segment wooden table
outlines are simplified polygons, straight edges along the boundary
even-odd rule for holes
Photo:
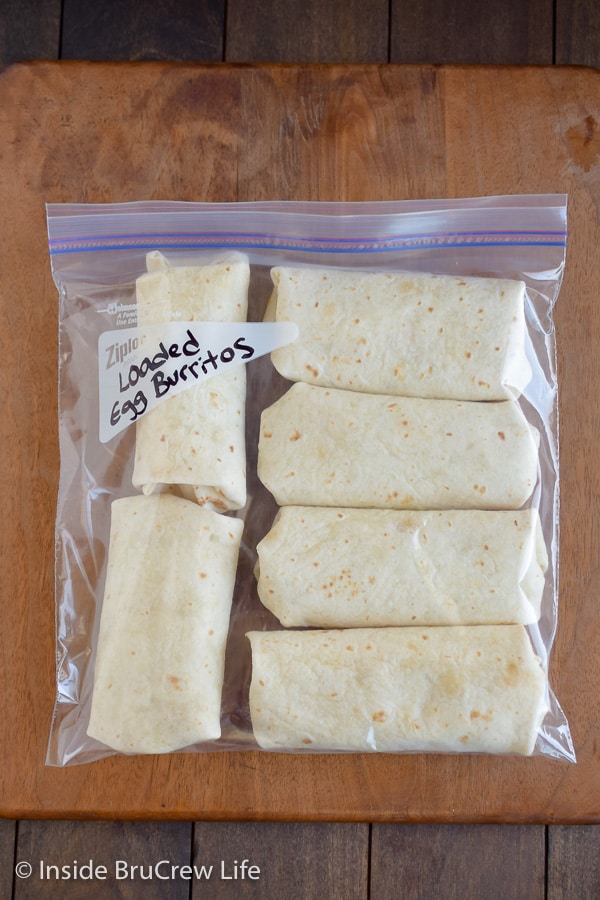
[[[600,75],[592,70],[572,68],[385,66],[297,66],[43,63],[15,66],[0,77],[0,208],[4,214],[0,252],[2,380],[2,612],[0,680],[0,814],[9,817],[64,817],[451,822],[596,822],[600,820],[598,653],[600,575],[598,347],[600,335]],[[252,752],[146,758],[113,757],[90,765],[55,769],[43,766],[54,693],[53,531],[58,472],[56,365],[57,301],[47,253],[44,202],[167,199],[222,201],[266,199],[348,200],[426,198],[538,192],[569,192],[569,242],[565,280],[556,311],[561,399],[561,584],[559,628],[551,663],[551,682],[569,720],[579,760],[576,765],[549,760],[458,756],[284,755]]]

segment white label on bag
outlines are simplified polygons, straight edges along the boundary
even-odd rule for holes
[[[297,325],[288,322],[270,323],[257,322],[227,323],[205,322],[168,322],[163,324],[107,331],[100,336],[98,347],[99,379],[99,437],[103,444],[165,400],[217,374],[255,359],[295,340],[298,334]]]

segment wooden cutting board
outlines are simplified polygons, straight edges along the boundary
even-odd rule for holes
[[[224,65],[39,63],[14,67],[0,75],[0,260],[2,431],[2,620],[0,631],[0,813],[5,816],[218,819],[311,819],[393,821],[593,822],[600,820],[599,710],[600,554],[600,372],[600,73],[574,68],[228,66]],[[559,628],[551,663],[551,682],[569,720],[578,756],[577,765],[549,760],[459,756],[291,755],[250,752],[141,758],[112,757],[89,765],[55,769],[43,765],[54,697],[53,527],[58,478],[56,365],[57,300],[47,252],[44,203],[167,199],[223,201],[268,199],[369,200],[537,193],[569,193],[569,242],[565,280],[556,311],[561,398],[561,582]]]

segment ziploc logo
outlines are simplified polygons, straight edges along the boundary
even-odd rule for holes
[[[100,419],[99,432],[101,442],[105,443],[162,402],[230,368],[245,364],[295,340],[299,332],[294,323],[262,323],[169,322],[159,325],[106,331],[100,337],[98,346]]]

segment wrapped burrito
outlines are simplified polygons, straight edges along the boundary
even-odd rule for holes
[[[296,631],[250,632],[253,671],[250,692],[250,710],[256,739],[261,748],[324,751],[459,751],[531,754],[546,711],[546,678],[523,625],[359,629],[330,631]]]
[[[538,621],[548,559],[538,513],[531,509],[515,511],[454,510],[450,511],[412,511],[302,507],[282,507],[270,531],[258,545],[258,590],[261,601],[285,626],[349,628],[375,626],[532,623]]]
[[[148,494],[172,484],[182,487],[182,493],[216,509],[227,510],[242,508],[246,501],[245,416],[246,373],[243,365],[209,379],[169,398],[136,423],[136,448],[133,484]],[[153,252],[147,256],[148,273],[137,279],[136,288],[139,326],[152,325],[174,320],[191,321],[238,322],[246,320],[249,267],[247,259],[238,255],[219,264],[189,267],[169,267],[161,253]]]
[[[209,511],[185,499],[163,494],[147,497],[139,495],[113,501],[108,563],[98,642],[91,713],[87,734],[110,747],[126,753],[162,753],[221,737],[220,717],[225,648],[243,521]]]
[[[530,496],[537,480],[539,433],[527,421],[517,402],[479,403],[397,397],[331,389],[297,383],[262,413],[259,443],[258,476],[280,505],[300,505],[410,509],[452,509],[456,508],[519,509]]]
[[[295,322],[300,330],[298,340],[272,353],[272,360],[279,373],[290,380],[361,391],[421,397],[473,400],[499,400],[518,396],[532,378],[525,350],[526,323],[524,311],[525,283],[493,278],[464,278],[429,274],[368,272],[338,269],[277,267],[272,270],[274,289],[267,311],[268,318]]]

